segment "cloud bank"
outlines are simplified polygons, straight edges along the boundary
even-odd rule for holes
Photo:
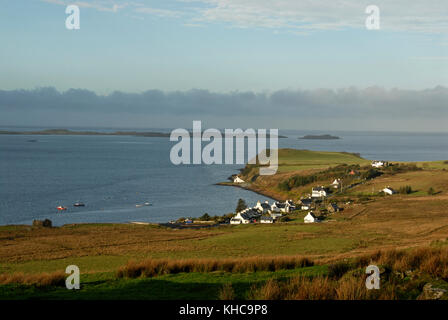
[[[299,127],[309,129],[327,127],[343,130],[357,130],[361,128],[377,130],[414,129],[416,124],[421,124],[422,130],[447,130],[443,120],[448,118],[448,88],[438,86],[432,89],[418,90],[387,89],[376,87],[361,89],[355,87],[336,90],[327,89],[305,90],[282,90],[271,92],[236,92],[222,93],[199,90],[165,92],[158,90],[150,90],[140,93],[128,93],[116,91],[108,95],[98,95],[94,92],[82,89],[71,89],[61,93],[52,87],[27,90],[0,91],[0,111],[2,118],[0,125],[63,125],[173,127],[191,125],[192,120],[203,120],[216,127],[227,127],[231,128],[236,126],[262,128],[270,128],[274,127],[295,129]]]
[[[143,16],[154,15],[160,17],[182,19],[185,25],[197,26],[198,24],[221,23],[232,27],[247,28],[265,28],[279,30],[286,30],[300,34],[318,31],[352,29],[365,29],[366,7],[373,4],[380,8],[381,16],[381,26],[382,30],[447,34],[448,30],[448,2],[444,0],[377,0],[373,3],[369,0],[275,0],[171,0],[161,1],[156,5],[153,1],[137,0],[132,1],[122,0],[94,0],[86,1],[50,0],[41,0],[45,2],[61,5],[77,4],[81,7],[95,9],[99,11],[120,12],[122,11]]]

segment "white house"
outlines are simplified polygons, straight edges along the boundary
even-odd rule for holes
[[[243,222],[239,219],[234,217],[235,218],[231,218],[230,223],[231,224],[240,224]]]
[[[244,213],[241,212],[237,214],[231,220],[231,224],[248,224],[251,222],[251,217],[248,215]],[[239,220],[239,223],[238,222]]]
[[[317,217],[314,215],[312,211],[310,211],[304,218],[304,223],[314,223],[319,221]]]
[[[245,181],[238,176],[235,176],[233,182],[236,183],[244,183]]]
[[[287,213],[295,209],[295,205],[293,204],[292,200],[287,200],[287,201],[283,203],[279,202],[274,202],[271,206],[271,212],[277,213],[280,212]]]
[[[371,166],[372,164],[372,167],[378,168],[383,167],[388,165],[388,162],[384,161],[380,161],[374,160],[376,161],[372,161]]]
[[[314,198],[322,198],[327,196],[327,189],[322,186],[320,187],[316,187],[312,188],[312,193],[311,197]]]
[[[262,204],[259,200],[254,208],[255,209],[256,209],[262,213],[269,213],[271,210],[271,206],[270,206],[268,201],[266,201],[263,203]]]
[[[296,209],[296,207],[294,203],[291,199],[287,200],[286,199],[285,203],[288,207],[288,212]]]
[[[385,194],[390,195],[396,194],[397,192],[393,189],[391,187],[387,187],[382,190]]]
[[[335,179],[331,185],[333,188],[337,189],[339,188],[341,184],[341,180],[339,179]]]
[[[269,217],[263,216],[260,219],[260,223],[272,223],[274,222],[274,218],[273,217]]]

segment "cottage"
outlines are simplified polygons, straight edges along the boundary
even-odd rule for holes
[[[287,200],[286,199],[285,203],[288,208],[288,212],[291,211],[295,210],[296,208],[295,204],[294,203],[291,199]]]
[[[322,186],[320,187],[318,187],[312,188],[312,193],[311,197],[314,198],[322,198],[327,196],[328,190]]]
[[[312,201],[311,197],[306,199],[301,199],[300,202],[301,206],[301,210],[307,210],[311,209]]]
[[[339,188],[341,184],[341,180],[339,179],[335,179],[331,185],[334,189],[338,189]]]
[[[333,213],[339,212],[341,210],[338,206],[337,204],[331,203],[330,203],[327,208],[328,212]]]
[[[238,176],[235,176],[233,182],[236,183],[244,183],[245,181]]]
[[[295,209],[295,205],[293,204],[292,200],[287,200],[287,201],[283,203],[279,202],[274,202],[271,207],[271,212],[277,213],[280,212],[287,213]]]
[[[314,215],[312,211],[310,211],[304,218],[304,223],[314,223],[319,221],[317,217]]]
[[[230,223],[231,224],[240,224],[242,223],[241,219],[235,218],[231,218]]]
[[[255,210],[256,208],[259,212],[264,213],[269,213],[271,210],[271,206],[270,206],[268,201],[266,201],[263,203],[262,204],[259,200],[254,208]]]
[[[237,222],[240,221],[240,224],[247,224],[251,223],[251,217],[245,213],[241,213],[241,212],[236,215],[236,216],[231,219],[231,224],[238,224]],[[232,222],[233,219],[233,223]]]
[[[260,223],[272,223],[274,222],[274,218],[272,217],[262,216],[260,219]]]
[[[384,161],[380,161],[374,160],[376,161],[372,161],[371,166],[376,168],[380,168],[383,167],[388,166],[388,162]]]
[[[395,190],[390,187],[387,187],[385,188],[381,191],[388,195],[392,195],[398,193]]]

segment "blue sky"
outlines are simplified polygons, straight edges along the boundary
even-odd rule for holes
[[[282,89],[300,89],[360,87],[379,86],[387,88],[421,89],[448,85],[448,3],[444,1],[413,1],[412,6],[403,0],[376,2],[381,10],[381,30],[367,31],[364,26],[366,5],[376,1],[346,1],[343,7],[340,0],[296,1],[234,0],[172,1],[125,1],[1,0],[0,23],[0,89],[9,90],[51,86],[63,91],[72,88],[85,88],[100,94],[108,94],[116,90],[128,92],[142,92],[149,89],[159,89],[164,91],[187,90],[194,88],[206,89],[217,92],[240,91],[272,91]],[[72,3],[79,4],[81,12],[81,30],[67,30],[65,26],[65,6]]]

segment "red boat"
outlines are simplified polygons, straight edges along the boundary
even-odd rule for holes
[[[67,210],[67,208],[62,206],[58,206],[57,209],[58,210],[60,211]]]

